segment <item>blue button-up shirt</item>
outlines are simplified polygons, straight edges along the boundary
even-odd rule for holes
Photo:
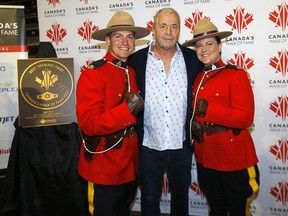
[[[155,56],[151,49],[151,47],[155,45],[154,41],[150,46],[148,54],[146,73],[146,86],[144,110],[144,134],[143,145],[155,150],[179,149],[183,147],[183,142],[185,138],[185,124],[187,104],[187,73],[183,55],[178,45],[177,46],[177,50],[172,59],[169,71],[166,74],[162,60]]]

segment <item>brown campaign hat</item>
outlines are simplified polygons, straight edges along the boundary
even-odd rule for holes
[[[196,24],[193,31],[193,39],[187,41],[182,44],[184,46],[191,46],[195,44],[195,42],[205,38],[212,37],[218,37],[221,39],[225,38],[233,34],[232,33],[231,31],[225,31],[219,32],[217,27],[209,20],[205,18],[202,19],[200,19]]]
[[[120,10],[120,11],[115,12],[113,16],[112,16],[105,29],[99,30],[95,32],[92,34],[92,38],[102,41],[105,41],[105,38],[109,33],[117,31],[131,31],[135,32],[135,39],[138,39],[146,36],[150,34],[150,30],[146,28],[142,27],[135,26],[135,23],[131,15],[128,13]]]

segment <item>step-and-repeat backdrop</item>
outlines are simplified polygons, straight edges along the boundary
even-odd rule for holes
[[[262,0],[258,1],[244,0],[116,0],[77,0],[73,1],[67,0],[38,0],[38,12],[40,32],[40,41],[51,41],[59,57],[73,57],[76,83],[80,73],[94,60],[101,58],[106,52],[106,46],[102,42],[91,39],[91,34],[99,29],[104,28],[114,12],[118,10],[124,10],[128,12],[134,17],[136,24],[147,28],[151,30],[153,25],[153,17],[156,11],[164,7],[171,7],[177,10],[181,17],[181,29],[180,44],[192,38],[192,33],[195,23],[200,19],[206,17],[218,26],[219,30],[232,30],[234,34],[225,40],[222,56],[225,62],[238,65],[250,71],[256,106],[254,123],[250,129],[254,140],[260,162],[259,166],[261,174],[261,180],[260,191],[250,208],[253,215],[288,216],[288,93],[287,89],[288,81],[287,77],[288,59],[288,6],[286,0]],[[207,215],[207,202],[198,186],[195,162],[192,163],[192,180],[189,193],[189,213],[195,215]],[[167,178],[163,178],[163,191],[161,199],[161,206],[162,212],[169,213],[170,195]],[[137,42],[136,50],[145,47],[152,39],[152,34]],[[140,210],[140,201],[141,191],[139,191],[133,208],[137,211]],[[2,152],[6,152],[6,148],[0,146],[0,158],[3,157]],[[1,124],[5,123],[5,118],[1,117]],[[2,30],[0,22],[0,31]]]
[[[6,169],[10,153],[11,144],[14,134],[14,128],[13,124],[17,118],[18,112],[18,101],[17,66],[17,59],[21,59],[28,58],[28,52],[26,43],[25,24],[24,6],[0,6],[0,169]]]

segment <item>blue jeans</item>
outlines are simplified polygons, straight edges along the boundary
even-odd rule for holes
[[[142,146],[140,154],[140,163],[139,178],[141,190],[141,216],[160,216],[160,200],[162,192],[162,182],[164,173],[166,170],[169,183],[169,187],[171,194],[171,208],[170,212],[171,216],[188,216],[188,204],[189,200],[188,196],[189,190],[189,186],[191,182],[191,173],[192,153],[189,149],[172,150],[158,151]]]

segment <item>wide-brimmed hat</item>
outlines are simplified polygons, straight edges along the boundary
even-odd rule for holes
[[[150,30],[146,28],[142,27],[135,26],[135,23],[131,15],[128,13],[120,10],[120,11],[115,12],[113,16],[112,16],[105,29],[99,30],[95,32],[92,34],[92,38],[102,41],[105,41],[105,38],[109,33],[117,31],[131,31],[135,32],[135,39],[138,39],[146,36],[150,34]]]
[[[196,23],[196,24],[193,31],[193,39],[187,41],[182,44],[184,46],[191,46],[195,44],[195,42],[205,38],[212,37],[218,37],[221,39],[225,38],[231,35],[232,35],[233,32],[229,31],[225,31],[219,32],[217,27],[209,20],[205,18],[201,19]]]

